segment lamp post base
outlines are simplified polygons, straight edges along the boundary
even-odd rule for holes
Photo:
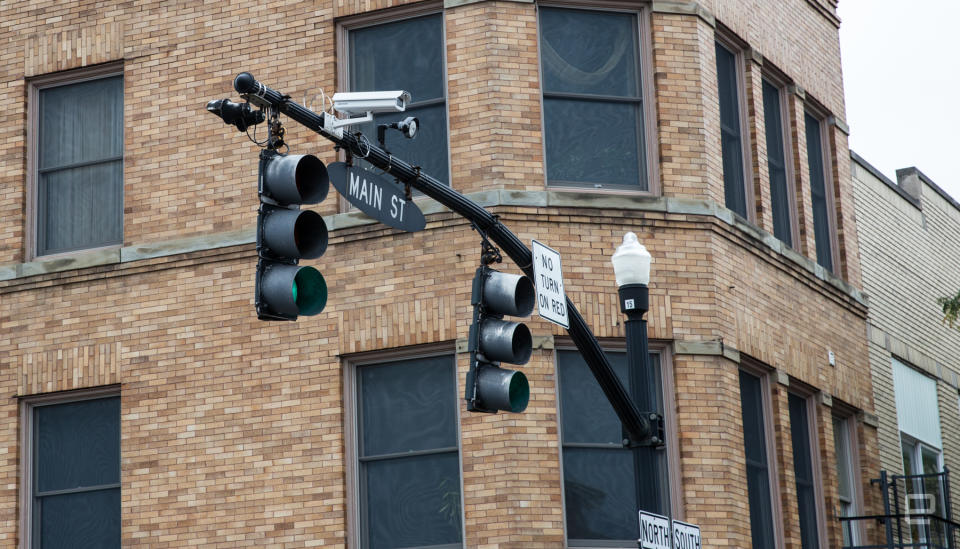
[[[647,324],[643,318],[649,307],[649,295],[648,286],[643,284],[629,284],[618,287],[621,310],[626,316],[625,329],[627,353],[627,363],[630,369],[631,385],[635,402],[641,410],[654,408],[656,400],[650,394],[655,384],[655,378],[652,374],[649,359]],[[661,446],[664,442],[664,425],[662,416],[656,412],[641,412],[641,419],[645,435],[641,440],[631,436],[624,429],[624,445],[628,447],[653,446]]]

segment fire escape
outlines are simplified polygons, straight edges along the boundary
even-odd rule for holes
[[[952,520],[949,478],[949,472],[945,466],[943,472],[917,475],[888,475],[887,471],[881,471],[880,478],[871,480],[871,484],[878,487],[881,491],[884,510],[883,515],[872,515],[837,517],[842,526],[844,549],[894,549],[909,548],[932,549],[960,549],[960,524]]]

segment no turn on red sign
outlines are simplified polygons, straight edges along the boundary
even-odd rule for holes
[[[560,253],[535,240],[532,240],[534,280],[537,297],[537,309],[540,317],[569,329],[569,322],[562,274]]]

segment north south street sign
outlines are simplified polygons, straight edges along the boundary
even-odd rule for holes
[[[671,549],[671,522],[669,518],[664,516],[642,511],[639,511],[639,525],[640,537],[638,540],[640,549]]]
[[[640,510],[639,515],[639,527],[640,537],[638,541],[640,549],[702,549],[700,526],[676,520],[672,520],[667,517]]]
[[[674,549],[702,549],[702,543],[700,526],[683,522],[674,519],[672,522],[673,529]]]
[[[341,161],[326,166],[330,181],[341,195],[361,211],[367,215],[391,227],[409,232],[415,232],[425,229],[425,217],[412,200],[407,201],[400,186],[389,177],[354,166],[348,166]]]

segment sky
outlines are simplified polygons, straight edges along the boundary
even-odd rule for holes
[[[955,199],[960,202],[960,26],[960,0],[839,0],[838,12],[841,19],[840,40],[850,148],[894,182],[896,169],[914,166]]]

